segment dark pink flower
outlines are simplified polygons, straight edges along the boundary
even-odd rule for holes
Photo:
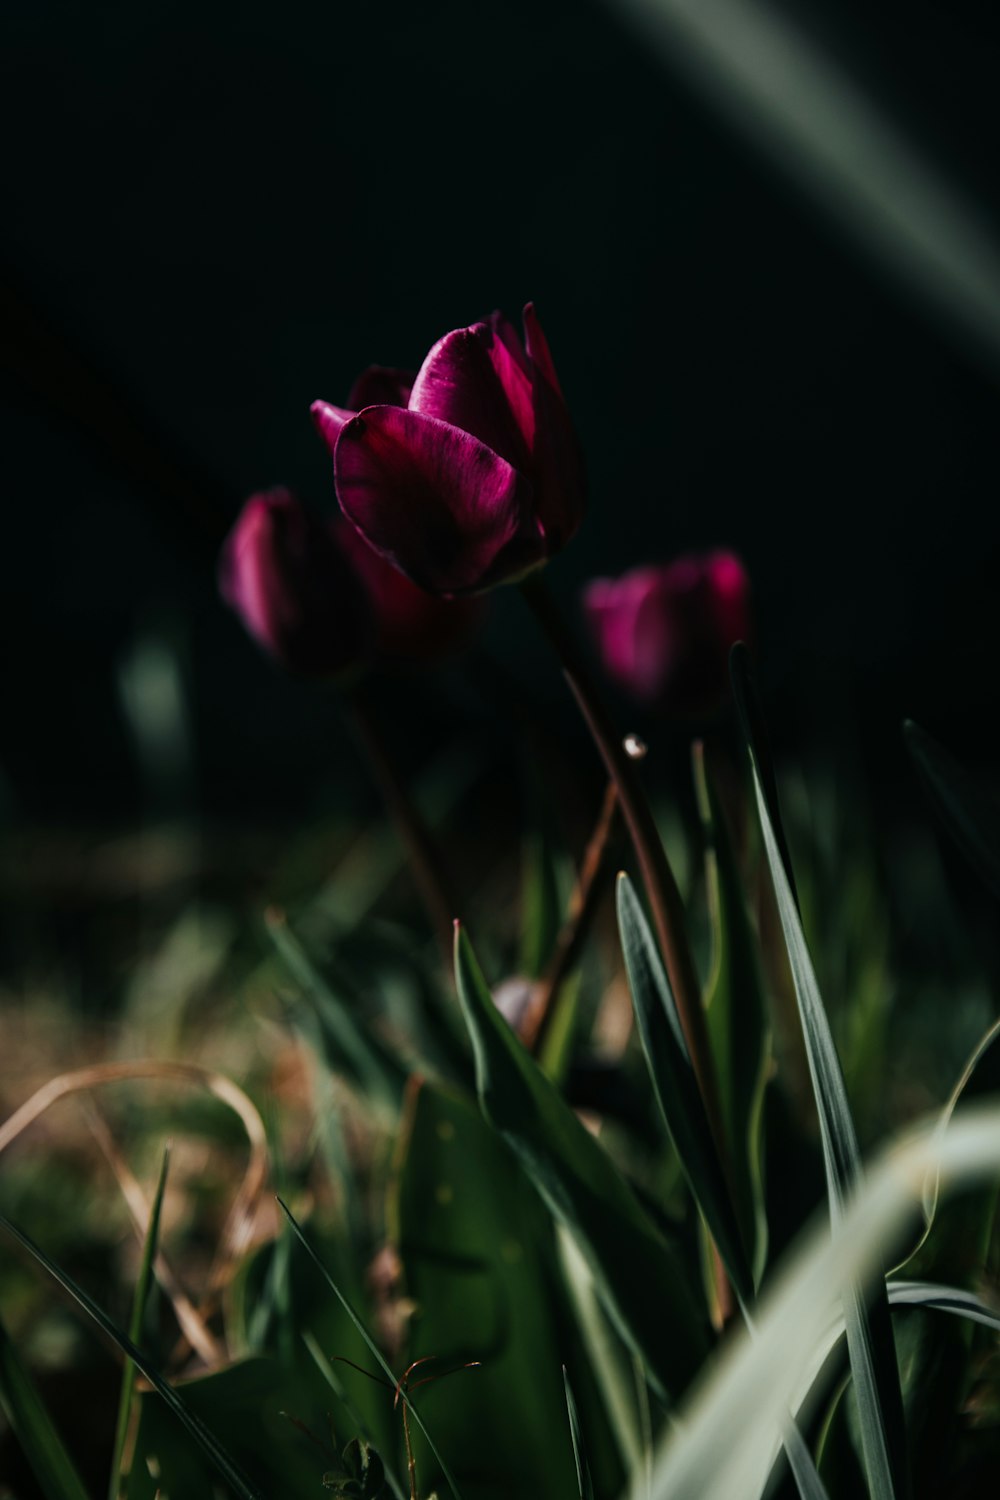
[[[285,667],[301,676],[335,678],[368,660],[374,642],[375,626],[370,600],[364,582],[327,524],[311,516],[288,490],[279,488],[250,497],[223,546],[219,567],[219,588],[225,600],[237,613],[253,638]]]
[[[429,661],[465,643],[481,616],[481,600],[444,600],[426,593],[373,551],[355,529],[340,515],[329,523],[311,516],[288,490],[276,489],[248,499],[222,550],[219,571],[220,589],[226,601],[237,612],[250,634],[285,667],[305,677],[334,677],[369,664],[396,664]]]
[[[624,689],[640,701],[683,715],[712,713],[725,700],[728,690],[728,653],[733,642],[750,637],[750,584],[741,560],[731,552],[719,551],[704,555],[687,555],[665,565],[638,568],[617,579],[595,579],[584,591],[584,606],[605,670]]]
[[[431,594],[469,594],[518,577],[541,565],[570,539],[583,517],[584,479],[578,444],[542,330],[530,303],[524,310],[524,342],[502,314],[448,334],[432,348],[409,390],[397,371],[393,385],[355,387],[350,410],[316,401],[311,412],[333,455],[336,490],[343,512],[375,550]]]

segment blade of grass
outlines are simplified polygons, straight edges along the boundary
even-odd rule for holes
[[[580,1500],[594,1500],[594,1492],[589,1467],[583,1447],[577,1410],[567,1370],[563,1367],[564,1388],[580,1497]]]
[[[309,1243],[302,1229],[283,1200],[278,1198],[278,1202],[291,1228],[307,1254],[339,1301],[385,1375],[393,1387],[399,1389],[399,1396],[412,1416],[427,1442],[451,1490],[455,1500],[462,1500],[457,1485],[421,1417],[404,1388],[398,1384],[398,1380],[364,1322],[339,1287]]]
[[[621,873],[617,885],[617,907],[620,936],[639,1034],[656,1098],[692,1192],[740,1299],[748,1304],[754,1296],[753,1277],[725,1174],[717,1153],[669,982],[641,907],[627,874]]]
[[[182,1425],[200,1446],[240,1500],[262,1500],[261,1494],[250,1482],[218,1441],[150,1361],[133,1342],[72,1278],[53,1262],[29,1236],[0,1213],[0,1226],[18,1242],[78,1304],[137,1367],[158,1393]]]
[[[659,1395],[678,1395],[690,1382],[708,1351],[708,1339],[688,1295],[686,1277],[675,1252],[653,1224],[599,1142],[595,1140],[514,1035],[496,1008],[465,932],[456,925],[455,963],[458,993],[472,1041],[479,1099],[484,1115],[511,1147],[556,1220],[570,1231],[587,1262],[608,1312],[629,1349],[640,1356]]]
[[[701,742],[693,747],[693,770],[705,850],[705,875],[713,939],[712,970],[706,985],[705,1001],[709,1032],[720,1082],[720,1102],[733,1174],[734,1204],[750,1256],[755,1285],[759,1285],[767,1262],[768,1226],[765,1205],[763,1149],[764,1100],[771,1053],[769,1020],[759,965],[757,937],[748,911],[747,896],[727,819]]]
[[[37,1390],[0,1320],[0,1406],[47,1500],[88,1500],[87,1491]]]
[[[840,1064],[801,925],[795,893],[789,879],[790,861],[786,843],[778,836],[776,782],[772,769],[765,778],[761,771],[761,744],[752,737],[760,716],[746,648],[736,646],[732,654],[733,681],[746,733],[761,827],[800,1014],[821,1131],[831,1220],[836,1227],[861,1180],[860,1154]],[[902,1397],[883,1274],[873,1280],[869,1301],[859,1284],[845,1286],[844,1303],[851,1368],[855,1386],[867,1478],[874,1500],[890,1500],[909,1493]]]
[[[918,773],[925,792],[940,821],[966,858],[996,896],[1000,896],[1000,805],[995,796],[948,751],[911,720],[904,723],[904,740]]]
[[[141,1338],[148,1297],[153,1277],[153,1268],[158,1246],[160,1217],[169,1164],[170,1150],[168,1145],[164,1152],[143,1247],[141,1263],[133,1297],[128,1334],[133,1343],[138,1344]],[[129,1358],[125,1359],[116,1425],[109,1485],[109,1500],[118,1500],[124,1489],[127,1473],[123,1466],[136,1380],[136,1364]]]
[[[1000,1108],[973,1109],[943,1134],[930,1129],[912,1138],[891,1142],[830,1234],[829,1224],[818,1224],[810,1230],[763,1297],[754,1336],[735,1333],[712,1373],[678,1414],[661,1448],[654,1471],[653,1500],[677,1500],[681,1496],[696,1496],[700,1500],[730,1500],[761,1495],[779,1447],[788,1412],[798,1412],[843,1325],[842,1288],[868,1280],[904,1232],[921,1201],[924,1180],[929,1172],[940,1173],[942,1193],[1000,1174]]]
[[[894,1307],[903,1306],[921,1307],[950,1313],[1000,1332],[1000,1312],[975,1294],[964,1289],[927,1282],[913,1281],[889,1281],[888,1286],[889,1304]]]

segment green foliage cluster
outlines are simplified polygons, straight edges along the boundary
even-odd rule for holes
[[[711,757],[695,754],[702,873],[691,901],[707,918],[703,995],[718,1098],[706,1100],[661,951],[633,881],[617,878],[618,941],[634,1013],[634,1045],[598,1074],[604,1093],[581,1096],[593,991],[607,986],[606,957],[593,941],[553,992],[543,1034],[534,1037],[500,1011],[465,925],[456,930],[453,975],[442,974],[397,931],[335,932],[307,908],[269,915],[244,988],[281,996],[280,1026],[310,1058],[314,1118],[306,1149],[289,1157],[272,1127],[272,1166],[285,1222],[236,1257],[201,1313],[225,1355],[209,1368],[178,1335],[177,1300],[160,1253],[169,1173],[165,1155],[150,1205],[127,1328],[25,1231],[5,1197],[7,1241],[43,1269],[120,1351],[123,1375],[109,1461],[108,1500],[267,1500],[326,1493],[358,1500],[489,1500],[517,1496],[564,1500],[780,1495],[973,1496],[1000,1459],[996,1284],[996,1115],[961,1135],[964,1105],[1000,1090],[1000,1022],[983,1035],[899,1192],[864,1171],[856,1119],[879,1120],[893,1065],[885,997],[828,1015],[817,981],[841,935],[823,927],[810,870],[797,882],[752,679],[738,656],[734,683],[749,753],[747,778],[723,799]],[[82,1500],[89,1488],[5,1308],[0,1333],[0,1404],[47,1500]],[[933,806],[972,863],[996,890],[1000,855],[992,798],[925,735],[911,727],[908,742]],[[541,822],[529,835],[521,935],[525,993],[535,999],[561,935],[563,871]],[[949,1206],[944,1191],[962,1173],[975,1174],[974,1190]],[[489,969],[500,961],[489,931],[474,937]],[[876,921],[868,928],[877,969],[886,940]]]

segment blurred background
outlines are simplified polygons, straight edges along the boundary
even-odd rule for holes
[[[13,829],[102,829],[179,816],[226,829],[293,821],[371,794],[334,702],[285,679],[255,652],[215,596],[218,543],[248,492],[286,482],[319,509],[334,504],[328,457],[307,416],[313,397],[341,401],[368,362],[415,366],[442,331],[532,298],[540,310],[588,458],[592,510],[580,536],[549,572],[570,613],[586,579],[697,546],[728,544],[745,557],[755,588],[760,669],[779,748],[849,754],[877,802],[914,791],[900,750],[899,719],[910,713],[971,760],[990,761],[985,727],[998,705],[992,633],[1000,521],[994,501],[995,382],[1000,356],[996,81],[1000,19],[975,0],[865,6],[854,0],[761,6],[754,0],[603,0],[412,5],[165,3],[93,7],[47,1],[5,6],[2,103],[7,154],[3,259],[6,674],[0,773],[4,811]],[[412,766],[469,732],[504,755],[509,715],[461,665],[431,682],[397,684],[381,694],[388,728]],[[572,713],[511,590],[494,598],[486,649],[584,754]],[[31,859],[14,839],[16,881]]]

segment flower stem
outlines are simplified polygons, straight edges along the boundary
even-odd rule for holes
[[[404,849],[430,924],[442,953],[447,973],[452,972],[453,922],[460,914],[450,899],[440,875],[440,861],[431,837],[400,776],[363,688],[357,686],[346,698],[354,729]]]
[[[605,867],[618,807],[617,786],[609,779],[598,817],[586,848],[565,920],[558,934],[551,957],[535,990],[529,1014],[522,1028],[522,1041],[536,1056],[540,1053],[559,993],[580,952],[597,908],[603,885],[600,877]]]
[[[579,646],[561,618],[542,579],[536,573],[520,583],[521,592],[560,659],[563,672],[614,784],[643,878],[654,923],[692,1063],[722,1163],[728,1160],[714,1069],[699,982],[688,941],[682,900],[638,773],[636,762],[630,757],[612,723]]]

